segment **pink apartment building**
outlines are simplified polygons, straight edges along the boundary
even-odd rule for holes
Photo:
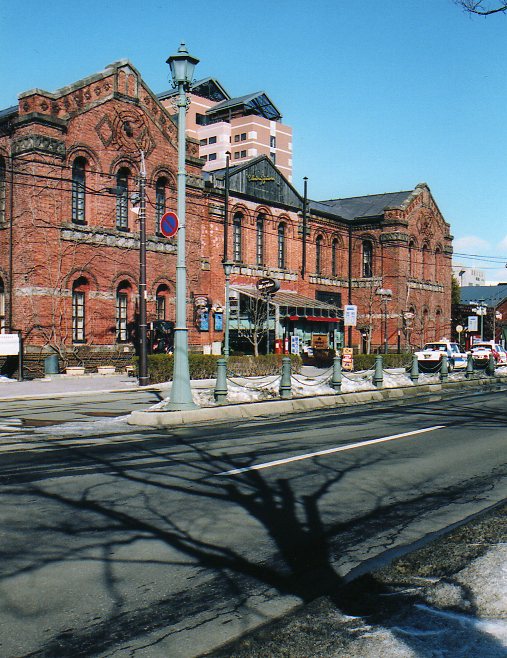
[[[225,167],[227,150],[231,153],[231,164],[241,164],[261,155],[267,155],[290,182],[292,175],[292,129],[281,123],[282,115],[264,91],[258,92],[239,97],[232,98],[216,79],[208,78],[193,84],[189,93],[190,103],[187,116],[187,135],[200,141],[199,154],[205,161],[204,171],[211,171]],[[177,92],[172,90],[158,95],[159,99],[170,113],[175,114],[176,110],[171,103]]]

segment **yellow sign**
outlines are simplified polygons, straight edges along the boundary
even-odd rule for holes
[[[342,348],[342,370],[352,371],[354,366],[353,361],[353,348]]]
[[[311,339],[312,349],[328,349],[329,343],[329,339],[328,334],[313,334]]]

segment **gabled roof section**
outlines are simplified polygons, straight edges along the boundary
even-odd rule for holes
[[[231,193],[237,193],[253,198],[259,202],[272,203],[296,209],[301,208],[302,200],[296,189],[292,185],[275,166],[268,156],[262,155],[241,164],[229,167],[229,185]],[[207,172],[203,172],[204,177],[212,182],[216,187],[221,188],[225,187],[225,168]]]
[[[218,103],[227,100],[231,98],[229,94],[217,79],[209,77],[195,82],[190,86],[190,92],[198,96],[203,97]],[[176,89],[172,89],[161,93],[157,94],[157,98],[161,101],[176,95],[179,91]]]
[[[311,202],[310,208],[334,213],[341,217],[349,220],[382,217],[386,209],[402,207],[413,194],[413,190],[390,193],[386,193],[349,198],[335,199],[318,202]]]
[[[280,112],[265,92],[261,91],[239,97],[227,99],[207,111],[206,115],[211,116],[228,112],[233,113],[239,112],[243,115],[254,115],[261,116],[270,120],[279,120],[283,117]]]
[[[489,306],[496,307],[507,299],[507,283],[503,283],[496,286],[465,286],[460,288],[461,302],[463,304],[469,304],[472,302],[482,301]]]

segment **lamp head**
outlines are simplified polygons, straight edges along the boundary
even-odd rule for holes
[[[199,60],[189,54],[185,44],[182,42],[179,48],[177,54],[171,56],[166,60],[170,67],[173,83],[176,88],[182,83],[187,91],[192,81],[195,67]]]

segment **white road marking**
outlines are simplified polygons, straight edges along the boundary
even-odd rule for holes
[[[446,426],[440,425],[389,436],[341,446],[287,458],[259,464],[242,468],[234,469],[218,473],[218,475],[234,475],[255,470],[261,470],[272,467],[321,456],[354,449],[407,437],[429,432],[444,428]]]

